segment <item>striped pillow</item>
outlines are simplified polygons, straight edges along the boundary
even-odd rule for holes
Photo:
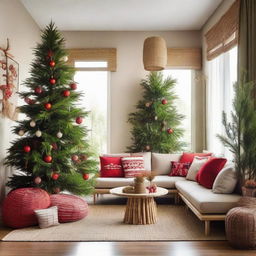
[[[124,175],[126,178],[130,177],[134,177],[138,175],[146,173],[145,172],[144,164],[144,160],[143,156],[137,156],[135,157],[123,157],[121,158],[122,166],[124,171]]]
[[[58,218],[58,207],[56,206],[54,206],[46,209],[42,209],[36,210],[34,211],[37,217],[40,229],[41,228],[45,228],[53,226],[59,225]]]

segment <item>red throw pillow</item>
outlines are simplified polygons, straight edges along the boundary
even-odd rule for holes
[[[186,177],[188,172],[188,170],[191,164],[189,163],[182,163],[175,161],[171,161],[171,171],[169,175],[170,176],[177,176]]]
[[[100,171],[101,177],[123,177],[124,175],[121,162],[121,157],[100,157],[101,170]]]
[[[201,167],[197,174],[196,179],[199,184],[207,188],[211,189],[213,185],[214,181],[218,174],[222,169],[226,163],[227,161],[227,159],[223,158],[211,158]]]
[[[211,153],[183,153],[179,162],[182,163],[192,163],[195,156],[203,157],[206,156],[210,156],[213,154]]]

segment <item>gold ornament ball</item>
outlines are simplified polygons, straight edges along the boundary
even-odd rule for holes
[[[62,138],[63,134],[59,131],[57,134],[57,136],[58,138]]]
[[[25,133],[25,131],[24,130],[20,130],[18,133],[19,136],[23,136]]]
[[[37,130],[35,134],[37,137],[41,137],[42,136],[42,132],[39,130]]]
[[[36,122],[33,120],[31,120],[30,125],[31,127],[35,127],[36,126]]]

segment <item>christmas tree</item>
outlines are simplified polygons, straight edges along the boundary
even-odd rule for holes
[[[127,149],[131,152],[148,151],[163,153],[167,153],[181,151],[185,144],[180,140],[183,134],[183,130],[180,127],[182,119],[183,121],[184,116],[178,113],[175,104],[177,97],[174,92],[174,88],[176,84],[176,81],[170,77],[164,79],[162,72],[152,72],[146,77],[148,78],[141,81],[141,85],[143,89],[143,99],[139,101],[136,107],[137,111],[129,115],[129,122],[134,126],[131,132],[132,136],[133,145]]]
[[[7,184],[10,188],[31,187],[39,187],[46,190],[51,193],[56,193],[65,190],[75,194],[90,194],[93,188],[94,180],[92,173],[97,172],[97,164],[90,153],[89,146],[86,140],[87,132],[86,127],[82,125],[84,117],[89,113],[76,106],[82,94],[76,91],[77,85],[73,80],[74,70],[65,63],[67,60],[67,54],[64,48],[64,40],[53,23],[50,23],[42,33],[42,41],[34,50],[35,58],[32,64],[31,75],[23,84],[27,87],[27,91],[19,94],[25,100],[26,104],[20,107],[20,112],[25,114],[27,118],[18,122],[17,126],[13,129],[13,133],[20,135],[12,144],[8,151],[8,155],[6,159],[6,165],[11,166],[21,172],[11,177]]]

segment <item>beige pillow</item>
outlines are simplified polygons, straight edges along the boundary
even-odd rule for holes
[[[38,220],[39,226],[41,228],[45,228],[53,226],[59,225],[58,218],[58,210],[57,206],[54,206],[46,209],[42,209],[36,210],[34,211]]]
[[[238,180],[238,176],[237,173],[234,168],[234,165],[230,164],[226,166],[218,173],[218,174],[214,182],[212,189],[213,193],[224,194],[228,194],[233,193],[234,190]]]
[[[186,177],[186,179],[194,181],[196,181],[196,176],[201,167],[208,161],[209,157],[205,157],[195,156],[191,165],[188,171],[188,173]]]
[[[143,156],[144,162],[144,167],[146,171],[151,171],[151,152],[139,152],[137,153],[131,153],[131,156]]]
[[[168,154],[152,153],[152,172],[153,172],[157,175],[167,175],[170,173],[171,165],[171,161],[179,161],[182,154]]]

